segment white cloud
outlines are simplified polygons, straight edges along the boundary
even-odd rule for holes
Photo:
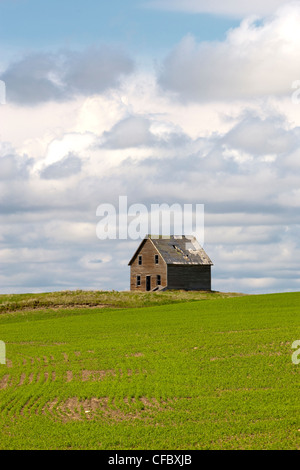
[[[32,53],[10,64],[0,77],[6,84],[8,102],[28,106],[32,106],[51,101],[65,102],[79,95],[88,96],[101,93],[105,90],[118,86],[122,77],[132,73],[134,69],[133,61],[125,52],[105,45],[98,47],[89,48],[82,51],[72,51],[68,50],[57,52],[44,52]]]
[[[164,89],[176,93],[178,97],[186,101],[198,100],[202,102],[210,101],[250,99],[267,96],[291,96],[291,85],[298,78],[300,65],[299,49],[300,45],[300,5],[298,1],[294,6],[290,5],[279,10],[261,24],[257,24],[255,20],[247,19],[242,22],[240,26],[229,31],[225,40],[221,42],[204,42],[198,44],[192,36],[186,36],[168,56],[163,64],[159,78],[159,82]]]
[[[98,251],[93,252],[95,253],[88,253],[83,256],[80,260],[79,262],[83,269],[87,270],[88,271],[99,271],[99,265],[104,264],[106,265],[112,261],[112,256],[109,254],[105,252],[102,253]]]
[[[150,131],[150,125],[149,120],[142,117],[136,116],[131,116],[119,122],[112,128],[110,132],[104,133],[104,145],[110,148],[116,148],[120,149],[124,148],[137,147],[151,145],[152,139],[152,135]]]
[[[273,13],[278,7],[290,3],[290,0],[252,0],[251,2],[247,2],[238,0],[228,0],[224,1],[216,0],[211,0],[208,2],[204,0],[152,0],[147,2],[146,6],[159,9],[174,11],[180,11],[192,13],[209,13],[218,15],[222,15],[239,18],[251,15],[265,16]]]
[[[85,132],[87,133],[66,133],[62,139],[55,139],[49,143],[47,150],[45,161],[45,164],[48,165],[52,164],[61,160],[69,154],[73,152],[79,155],[85,154],[87,148],[94,142],[95,138],[94,134]]]
[[[299,153],[300,127],[299,108],[288,99],[284,100],[275,95],[282,92],[285,76],[287,81],[299,62],[297,29],[291,30],[292,14],[287,10],[260,24],[246,22],[231,32],[224,43],[198,44],[191,38],[185,40],[186,53],[178,61],[178,48],[173,53],[175,77],[171,78],[185,100],[175,100],[175,93],[169,88],[163,92],[156,82],[154,74],[140,72],[127,77],[116,89],[62,103],[50,102],[32,106],[7,105],[0,108],[3,141],[0,147],[2,174],[0,189],[0,239],[4,262],[0,268],[1,292],[71,288],[128,289],[129,273],[127,263],[139,243],[128,240],[100,242],[96,236],[96,209],[100,203],[112,203],[117,207],[119,195],[128,195],[128,204],[143,203],[148,207],[153,203],[203,203],[205,207],[205,242],[208,253],[214,261],[213,288],[255,292],[296,289],[299,276],[300,251],[299,247],[300,205]],[[246,74],[256,62],[260,67],[261,82],[250,81]],[[204,99],[199,90],[198,71],[208,92]],[[228,73],[223,52],[235,67],[236,75]],[[272,98],[265,98],[264,93],[272,87],[274,91]],[[293,17],[298,21],[300,11],[296,7]],[[238,96],[240,100],[228,101],[231,95]],[[258,91],[263,91],[258,99],[252,99]],[[184,59],[188,65],[182,70]]]

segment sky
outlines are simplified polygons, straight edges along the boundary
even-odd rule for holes
[[[300,290],[300,1],[262,0],[249,3],[235,0],[206,2],[201,0],[59,0],[0,0],[0,79],[5,85],[5,100],[0,100],[0,293],[46,292],[58,290],[129,290],[129,261],[140,243],[140,239],[100,239],[97,235],[99,216],[98,207],[108,203],[118,211],[119,197],[127,197],[128,205],[141,204],[150,210],[152,204],[204,205],[203,247],[214,263],[212,270],[212,290],[257,294]]]

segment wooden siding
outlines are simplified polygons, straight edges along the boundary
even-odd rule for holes
[[[175,265],[168,265],[167,274],[167,285],[168,289],[198,290],[211,290],[211,266],[203,265],[188,265],[182,266],[173,264]]]
[[[157,275],[161,275],[161,286],[166,287],[167,283],[167,266],[165,262],[158,251],[154,246],[152,242],[148,238],[137,253],[131,265],[130,272],[130,290],[135,291],[146,291],[146,277],[151,275],[151,291],[157,286]],[[138,275],[141,276],[141,285],[138,287],[136,284]],[[139,255],[143,256],[142,257],[142,265],[138,264]],[[158,255],[158,264],[155,263],[155,255]]]

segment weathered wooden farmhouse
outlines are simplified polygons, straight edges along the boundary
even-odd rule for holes
[[[187,290],[211,290],[211,267],[213,263],[194,237],[180,236],[172,236],[169,238],[159,237],[155,237],[148,235],[140,244],[129,263],[130,269],[130,289],[133,291],[153,291],[166,289]]]

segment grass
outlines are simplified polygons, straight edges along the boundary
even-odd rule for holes
[[[299,375],[300,368],[291,361],[293,341],[300,339],[299,316],[300,293],[253,296],[234,296],[217,293],[169,293],[151,294],[75,292],[21,296],[1,296],[0,303],[6,306],[0,317],[0,339],[6,342],[8,365],[0,365],[0,383],[1,449],[189,449],[300,449]],[[30,302],[41,301],[30,311]]]
[[[0,314],[8,312],[38,309],[76,308],[81,307],[86,308],[97,307],[132,308],[167,304],[200,300],[215,299],[243,295],[238,293],[204,292],[200,291],[190,292],[182,291],[150,292],[151,293],[139,292],[97,291],[86,291],[79,290],[75,291],[68,291],[49,293],[0,295]]]

